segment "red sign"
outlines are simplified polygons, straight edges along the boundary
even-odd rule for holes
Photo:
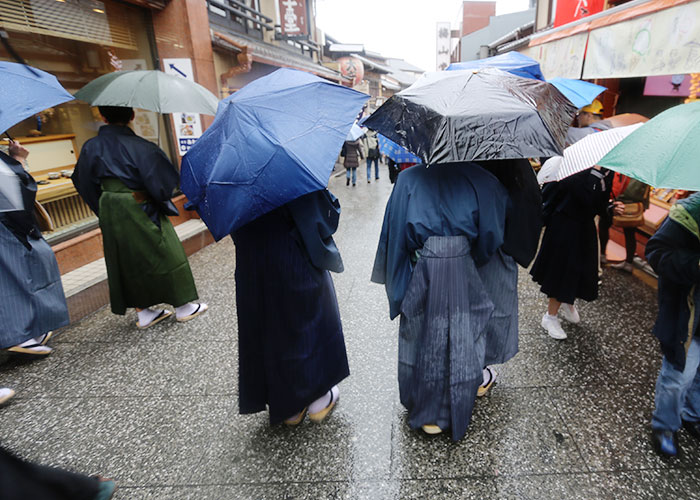
[[[280,24],[282,34],[288,37],[308,37],[309,31],[307,16],[306,0],[279,0],[279,6]]]
[[[554,28],[602,11],[604,7],[604,0],[557,0]]]

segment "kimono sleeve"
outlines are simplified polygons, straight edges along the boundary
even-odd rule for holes
[[[100,179],[93,173],[93,162],[98,160],[91,151],[89,141],[83,147],[76,163],[71,179],[77,191],[94,213],[99,216],[99,200],[101,193]]]
[[[484,173],[477,176],[475,172],[470,175],[478,202],[478,237],[473,245],[471,254],[476,266],[479,267],[487,263],[491,257],[502,245],[504,241],[506,211],[509,199],[507,191],[494,176],[478,167]]]
[[[340,204],[336,197],[327,190],[319,190],[299,198],[287,204],[288,209],[291,214],[300,237],[312,263],[317,268],[340,273],[344,268],[340,253],[332,237],[337,228],[340,214]]]
[[[162,150],[156,146],[149,144],[150,147],[144,152],[144,158],[139,164],[139,170],[145,189],[154,200],[160,202],[168,202],[172,196],[174,191],[179,185],[179,173],[177,169],[170,161]]]

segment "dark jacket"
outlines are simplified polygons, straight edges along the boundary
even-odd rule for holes
[[[73,173],[72,180],[78,192],[91,209],[99,216],[99,199],[102,193],[101,182],[102,178],[116,178],[123,182],[129,189],[147,193],[150,201],[142,203],[142,207],[155,224],[159,225],[159,214],[170,215],[178,215],[178,211],[170,199],[179,184],[179,172],[158,146],[138,136],[129,127],[118,125],[106,125],[99,129],[98,136],[89,140],[84,144]]]
[[[344,165],[346,169],[351,168],[357,168],[359,165],[359,159],[363,157],[360,140],[359,139],[354,141],[345,141],[345,156]]]
[[[659,310],[653,333],[659,339],[664,356],[679,371],[684,370],[687,351],[693,336],[696,332],[700,313],[700,266],[700,232],[697,225],[700,220],[700,193],[696,193],[686,200],[681,200],[671,208],[669,216],[648,242],[646,246],[646,258],[658,275],[658,302]]]

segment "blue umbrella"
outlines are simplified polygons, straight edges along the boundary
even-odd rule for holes
[[[336,159],[355,118],[369,96],[301,71],[283,68],[252,82],[236,93],[220,102],[214,122],[183,158],[181,168],[181,188],[217,240],[249,222],[303,195],[326,187]]]
[[[581,80],[556,77],[546,81],[553,85],[578,108],[591,104],[596,97],[606,90],[607,88],[596,84]]]
[[[377,134],[379,149],[382,154],[388,157],[397,163],[422,163],[421,159],[404,148],[384,136],[380,134]]]
[[[453,63],[448,66],[447,71],[458,70],[471,70],[492,67],[526,78],[536,79],[544,81],[544,77],[541,71],[539,64],[536,60],[518,52],[513,51],[491,57],[472,61]]]
[[[54,76],[41,70],[20,64],[0,61],[0,86],[3,90],[3,101],[0,107],[0,134],[21,121],[48,108],[75,98],[65,90]]]
[[[538,62],[534,59],[520,53],[513,51],[479,60],[454,63],[447,67],[447,71],[470,69],[480,69],[486,67],[494,67],[518,76],[545,81]],[[581,80],[557,77],[546,81],[554,86],[579,109],[591,103],[601,93],[607,88],[605,87]]]

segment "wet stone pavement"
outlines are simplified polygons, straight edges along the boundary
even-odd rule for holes
[[[397,395],[397,321],[390,322],[383,287],[370,283],[369,278],[390,185],[382,165],[382,180],[367,185],[363,169],[358,169],[358,187],[346,187],[344,177],[331,178],[331,189],[341,200],[343,211],[336,239],[345,263],[345,273],[334,275],[352,374],[340,385],[341,399],[333,414],[319,426],[306,421],[297,428],[269,427],[266,413],[244,416],[237,414],[237,351],[234,284],[235,250],[230,238],[209,246],[190,258],[201,298],[210,304],[210,312],[184,325],[169,320],[145,331],[137,330],[133,311],[124,317],[113,315],[106,308],[63,330],[52,343],[56,351],[47,359],[28,363],[0,356],[0,386],[14,387],[19,395],[0,411],[0,440],[30,460],[115,478],[118,483],[117,499],[413,499],[461,498],[488,499],[700,499],[700,445],[682,432],[679,441],[685,453],[679,460],[663,461],[654,454],[648,439],[655,378],[661,359],[650,331],[656,312],[655,292],[632,276],[606,268],[599,301],[580,304],[581,324],[564,326],[570,337],[565,342],[550,339],[538,325],[547,301],[522,269],[520,279],[520,354],[498,369],[501,377],[488,395],[478,401],[467,436],[455,444],[446,435],[431,437],[410,429]]]

